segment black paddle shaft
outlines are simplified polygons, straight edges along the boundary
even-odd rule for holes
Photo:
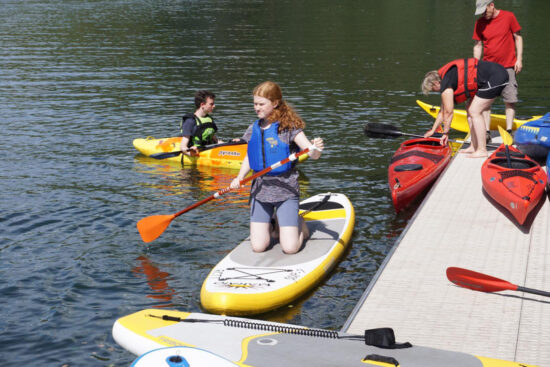
[[[388,124],[374,123],[367,123],[364,128],[364,132],[367,136],[375,138],[391,138],[401,136],[407,136],[421,138],[425,137],[423,135],[404,132],[400,130],[396,126]],[[449,142],[453,142],[463,144],[470,144],[470,142],[448,139]],[[431,136],[437,139],[443,135],[439,133],[436,133]],[[487,144],[488,147],[499,148],[495,145]]]
[[[211,149],[225,146],[246,144],[246,141],[245,141],[241,139],[242,140],[240,140],[236,142],[229,142],[225,143],[208,145],[204,146],[198,148],[199,151],[203,151]],[[178,156],[182,154],[182,153],[181,149],[177,151],[162,153],[156,153],[149,156],[151,158],[158,159],[160,160]]]
[[[529,288],[525,287],[517,286],[517,291],[528,293],[535,294],[543,296],[550,297],[550,292]]]

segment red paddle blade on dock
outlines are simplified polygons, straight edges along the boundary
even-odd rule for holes
[[[448,280],[461,287],[483,292],[496,292],[506,290],[517,290],[518,286],[504,280],[484,274],[462,268],[454,267],[449,267],[446,272]]]

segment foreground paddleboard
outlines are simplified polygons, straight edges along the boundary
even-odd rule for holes
[[[325,367],[366,367],[370,366],[436,367],[529,367],[524,364],[480,357],[468,354],[423,347],[415,345],[413,340],[408,340],[414,345],[401,349],[389,349],[366,345],[364,335],[356,336],[323,329],[311,329],[294,325],[198,313],[190,313],[149,308],[121,318],[116,321],[112,331],[115,341],[124,348],[138,356],[153,350],[168,346],[189,346],[214,353],[219,357],[241,366],[272,367],[302,367],[306,366]],[[190,367],[215,366],[215,364],[205,365],[199,363]],[[397,342],[406,342],[397,335]]]
[[[318,194],[299,203],[302,215],[305,220],[311,235],[301,250],[295,254],[283,254],[280,244],[276,243],[266,251],[261,253],[253,253],[249,239],[241,243],[216,265],[204,281],[201,291],[201,303],[206,310],[219,314],[243,315],[262,313],[286,305],[314,287],[328,274],[341,258],[350,240],[354,226],[355,218],[353,206],[345,195],[334,193]]]
[[[463,132],[469,132],[469,127],[466,110],[454,109],[453,114],[453,118],[451,124],[451,128]],[[498,130],[498,125],[505,129],[506,129],[506,116],[501,114],[491,114],[491,119],[490,130]],[[431,105],[416,99],[417,104],[424,110],[434,118],[436,118],[439,112],[440,108],[439,106]],[[515,130],[525,123],[537,119],[542,116],[534,116],[527,119],[514,119],[512,129]]]

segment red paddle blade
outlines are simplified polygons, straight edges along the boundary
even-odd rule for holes
[[[504,280],[480,273],[473,271],[456,267],[449,267],[446,272],[448,280],[461,287],[484,292],[496,292],[504,290],[517,290],[517,286]]]
[[[176,215],[172,214],[170,215],[158,215],[146,217],[137,222],[137,228],[144,242],[148,243],[154,240],[160,236],[170,224]]]

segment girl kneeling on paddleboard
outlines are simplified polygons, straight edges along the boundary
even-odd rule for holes
[[[292,108],[283,100],[281,88],[274,82],[267,81],[258,85],[253,91],[254,109],[259,119],[249,126],[242,138],[248,142],[247,154],[236,178],[231,182],[230,187],[234,189],[240,188],[240,183],[251,170],[259,171],[289,156],[297,145],[302,150],[308,148],[313,144],[316,148],[309,151],[308,155],[313,159],[318,159],[324,147],[322,138],[316,138],[311,142],[304,133],[305,123]],[[276,211],[279,229],[279,241],[285,253],[290,254],[298,252],[309,233],[304,221],[299,215],[299,190],[298,173],[292,162],[275,168],[270,172],[255,179],[252,184],[250,194],[251,198],[250,239],[254,252],[264,252],[270,244],[271,238],[271,218]]]

